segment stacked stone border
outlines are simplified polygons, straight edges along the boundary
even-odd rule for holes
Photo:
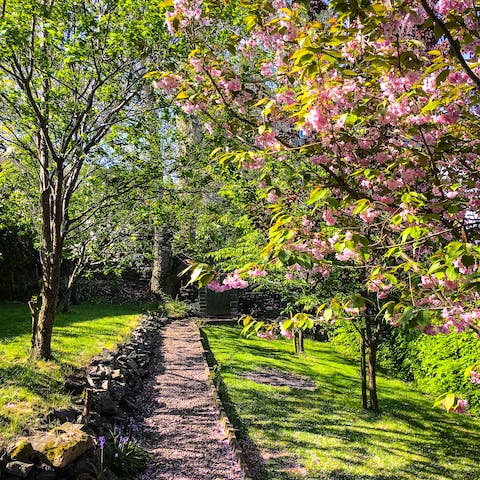
[[[202,319],[197,319],[196,323],[201,344],[202,344],[202,356],[205,364],[205,368],[207,379],[212,395],[214,404],[218,411],[219,418],[233,453],[241,468],[244,480],[254,480],[248,468],[245,454],[241,446],[236,430],[226,412],[224,405],[224,396],[223,392],[226,392],[226,387],[220,374],[217,369],[218,365],[213,353],[210,349],[206,335],[201,327]]]
[[[71,408],[53,411],[41,419],[44,426],[30,436],[19,438],[0,448],[0,479],[15,479],[22,478],[40,480],[92,480],[97,477],[91,466],[98,461],[97,439],[99,435],[107,435],[117,423],[126,421],[135,407],[133,400],[142,387],[142,381],[148,374],[152,357],[160,339],[161,328],[170,320],[155,312],[150,312],[142,317],[125,342],[119,345],[112,351],[106,350],[91,359],[87,367],[76,371],[65,383],[65,390],[71,392],[74,405]],[[110,473],[108,478],[112,479],[116,477]]]

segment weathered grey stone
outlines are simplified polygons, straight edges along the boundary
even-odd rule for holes
[[[34,465],[33,463],[29,463],[18,461],[14,461],[7,463],[5,468],[6,472],[16,477],[22,478],[26,478],[32,469],[33,469]]]
[[[109,392],[104,390],[98,390],[94,392],[93,403],[93,410],[102,413],[109,415],[115,415],[118,411],[118,405],[114,400]]]
[[[64,468],[81,455],[94,446],[94,439],[82,430],[82,425],[75,424],[67,422],[43,435],[38,435],[30,438],[33,449],[38,457],[44,462],[56,468]]]
[[[17,440],[13,443],[8,446],[6,452],[9,458],[13,461],[28,462],[33,459],[34,450],[28,438],[24,437]]]
[[[127,356],[125,355],[120,355],[116,358],[116,362],[121,364],[122,362],[126,362],[127,358]]]
[[[127,361],[127,364],[130,369],[135,371],[138,370],[139,367],[137,363],[133,359],[129,358]]]
[[[112,362],[114,358],[114,354],[107,351],[102,355],[102,363],[107,364]]]
[[[81,394],[86,386],[85,376],[85,372],[78,371],[71,375],[65,380],[64,387],[68,392],[76,394]]]
[[[87,374],[86,379],[90,387],[91,386],[92,388],[96,388],[96,384],[92,377],[89,374],[88,376]]]
[[[95,366],[101,363],[103,360],[102,356],[96,356],[92,358],[91,358],[90,362],[90,366]]]
[[[75,422],[82,411],[77,408],[70,407],[72,408],[66,408],[62,409],[54,410],[47,415],[46,419],[50,422],[57,420],[62,423],[71,422]]]

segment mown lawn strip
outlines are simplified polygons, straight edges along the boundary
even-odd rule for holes
[[[261,451],[266,464],[262,479],[289,480],[312,478],[319,480],[458,480],[480,478],[480,465],[477,460],[480,449],[480,419],[473,417],[448,413],[432,408],[433,400],[402,381],[379,375],[379,392],[383,414],[377,416],[361,410],[359,367],[329,344],[310,341],[306,342],[307,355],[298,357],[291,354],[291,343],[283,340],[267,341],[256,338],[248,339],[240,338],[238,328],[225,326],[209,326],[204,329],[227,388],[233,414],[241,433],[250,437]],[[308,377],[318,386],[314,391],[258,383],[245,377],[245,372],[265,371],[266,368]]]
[[[6,440],[23,431],[33,428],[39,415],[53,408],[67,407],[72,400],[62,389],[63,381],[72,369],[87,364],[90,358],[105,348],[110,349],[126,338],[139,321],[143,308],[137,305],[108,305],[98,304],[74,306],[69,314],[59,314],[56,321],[52,342],[53,361],[32,361],[29,356],[31,322],[28,309],[25,305],[17,303],[2,303],[0,307],[0,441]]]

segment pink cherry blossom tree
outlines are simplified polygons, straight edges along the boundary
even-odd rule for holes
[[[333,314],[348,313],[365,305],[373,305],[375,317],[395,325],[410,325],[430,334],[471,331],[480,334],[480,290],[478,228],[480,220],[480,22],[475,0],[373,0],[360,2],[333,0],[319,9],[284,0],[258,2],[174,0],[166,18],[172,35],[188,43],[192,53],[174,73],[158,73],[158,87],[174,95],[177,105],[186,112],[201,115],[211,128],[224,129],[231,141],[211,153],[221,161],[258,172],[259,187],[263,189],[272,214],[269,242],[262,254],[264,262],[291,267],[292,277],[303,270],[330,269],[334,263],[364,270],[364,297],[334,303]]]

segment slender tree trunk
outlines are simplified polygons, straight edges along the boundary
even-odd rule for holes
[[[65,213],[68,208],[68,201],[64,195],[64,159],[55,154],[49,136],[49,114],[48,103],[51,89],[50,78],[45,74],[38,94],[39,98],[39,106],[37,142],[37,157],[39,166],[40,198],[42,219],[41,226],[41,248],[42,284],[39,300],[40,304],[36,324],[33,325],[32,338],[32,356],[36,358],[47,359],[51,358],[51,340],[57,305],[60,286],[60,274],[64,237],[64,225]],[[47,31],[42,24],[39,29],[40,49],[48,56]],[[51,0],[44,0],[43,5],[46,9],[51,7]]]
[[[304,338],[303,331],[300,330],[299,333],[299,352],[300,354],[304,354],[305,353],[304,346]]]
[[[369,344],[368,367],[368,385],[370,400],[370,406],[371,410],[378,413],[380,411],[379,406],[377,394],[376,372],[377,352],[377,340],[372,340]]]
[[[47,359],[51,358],[51,341],[58,300],[59,282],[60,276],[55,274],[50,278],[51,284],[49,285],[44,285],[40,296],[41,304],[36,327],[33,338],[33,349],[32,353],[35,358]]]
[[[66,314],[70,312],[71,302],[72,293],[73,285],[67,285],[63,298],[62,307],[62,312]]]
[[[360,359],[361,367],[361,379],[362,401],[362,407],[365,411],[368,409],[367,386],[367,378],[366,355],[366,345],[365,336],[366,334],[363,328],[360,334],[360,353],[361,355]]]
[[[378,344],[377,337],[373,335],[371,321],[367,310],[366,325],[366,340],[368,344],[368,387],[370,404],[369,405],[370,409],[375,412],[379,413],[379,408],[377,392],[376,375],[377,352]]]
[[[171,280],[173,263],[172,244],[173,234],[169,226],[155,227],[153,239],[153,260],[151,282],[151,291],[156,294],[166,293],[172,295],[173,287]]]

